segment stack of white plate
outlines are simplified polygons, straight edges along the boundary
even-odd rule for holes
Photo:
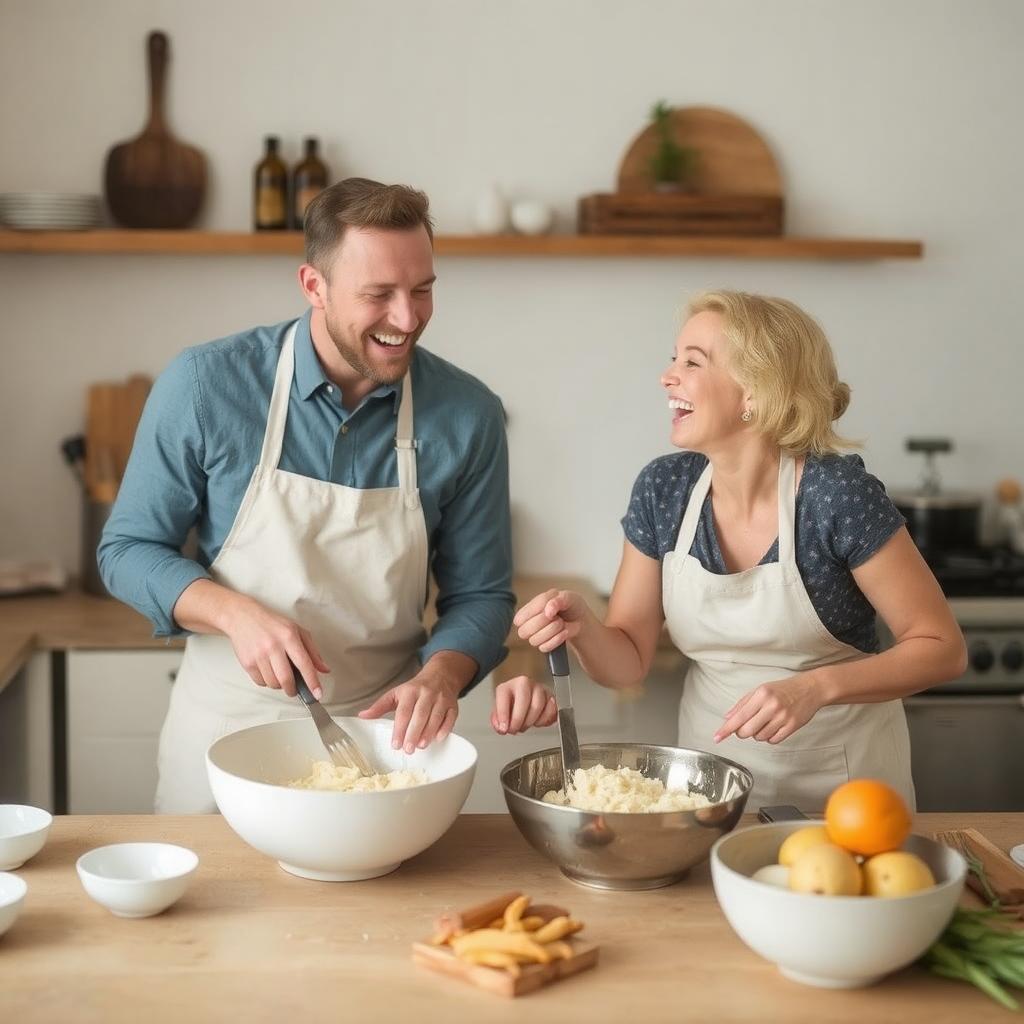
[[[99,195],[49,192],[19,192],[0,194],[0,219],[7,227],[25,230],[83,230],[98,227],[102,220],[102,201]]]

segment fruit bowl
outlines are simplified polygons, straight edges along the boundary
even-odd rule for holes
[[[777,862],[782,844],[789,835],[813,823],[797,821],[751,827],[729,833],[718,840],[711,850],[711,875],[716,896],[731,927],[751,950],[777,965],[782,974],[793,980],[818,987],[847,988],[867,986],[919,959],[941,934],[953,915],[963,889],[967,866],[960,853],[927,838],[910,834],[901,848],[916,855],[931,869],[936,885],[902,896],[829,896],[794,891],[752,879],[754,872]]]

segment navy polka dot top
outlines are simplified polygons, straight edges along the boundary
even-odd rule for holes
[[[879,650],[874,609],[858,587],[851,573],[880,549],[905,522],[878,479],[867,472],[860,455],[808,456],[797,491],[795,511],[795,550],[798,569],[812,603],[824,626],[839,640],[869,654]],[[707,464],[707,457],[694,452],[678,452],[656,458],[643,469],[635,482],[626,516],[621,521],[627,539],[642,553],[660,560],[674,548],[691,491]],[[690,552],[712,574],[728,574],[713,525],[711,494],[707,495]],[[777,537],[759,564],[778,562]]]

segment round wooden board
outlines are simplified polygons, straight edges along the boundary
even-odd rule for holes
[[[783,196],[780,173],[770,149],[754,128],[740,118],[726,111],[708,107],[683,107],[672,110],[673,135],[678,144],[695,148],[700,153],[692,184],[695,192],[722,195]],[[632,143],[619,166],[617,186],[619,192],[653,192],[655,186],[648,166],[658,144],[655,126],[649,125]]]

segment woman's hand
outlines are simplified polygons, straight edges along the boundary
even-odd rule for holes
[[[514,735],[535,726],[539,727],[552,725],[557,717],[557,708],[555,700],[548,688],[523,675],[499,684],[495,689],[495,702],[491,717],[491,725],[497,733]]]
[[[562,590],[549,590],[536,596],[518,610],[512,624],[518,628],[518,636],[545,653],[578,636],[589,610],[583,598],[577,592]]]
[[[716,744],[733,734],[742,739],[750,738],[776,744],[786,739],[810,721],[823,705],[820,689],[810,672],[775,682],[762,684],[742,697],[726,714],[722,725],[713,737]]]

